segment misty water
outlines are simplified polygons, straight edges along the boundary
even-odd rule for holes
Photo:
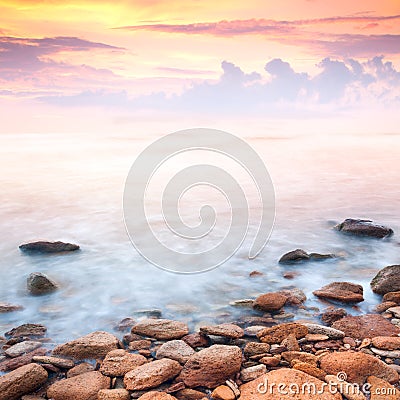
[[[245,242],[242,248],[222,266],[204,274],[182,275],[165,272],[151,265],[138,254],[130,242],[123,221],[122,199],[125,180],[133,160],[153,139],[126,136],[52,135],[29,134],[23,135],[1,135],[0,158],[1,171],[0,236],[0,301],[23,305],[24,310],[0,315],[0,334],[22,323],[42,323],[48,327],[48,336],[60,342],[97,330],[111,330],[122,319],[129,316],[140,318],[142,310],[160,309],[164,317],[187,321],[192,328],[204,323],[235,321],[243,315],[258,315],[250,309],[230,306],[230,302],[283,288],[296,287],[303,289],[308,298],[305,309],[296,311],[296,318],[317,318],[317,307],[322,311],[329,306],[313,296],[311,292],[332,281],[351,281],[363,285],[365,301],[349,311],[354,314],[369,312],[381,299],[370,291],[369,282],[379,269],[399,262],[400,241],[399,190],[400,174],[399,161],[400,135],[338,135],[334,136],[302,135],[253,137],[249,133],[247,140],[264,160],[274,183],[276,198],[276,221],[269,243],[254,261],[247,258],[249,243]],[[347,217],[372,219],[393,228],[396,234],[388,240],[362,239],[337,233],[332,227]],[[65,241],[80,244],[80,252],[57,255],[30,255],[19,252],[18,246],[22,243],[43,239]],[[297,247],[310,252],[335,253],[341,256],[337,259],[286,266],[277,263],[281,255]],[[61,286],[57,292],[39,297],[31,296],[26,290],[26,278],[32,272],[44,272]],[[209,193],[201,191],[186,197],[181,213],[189,219],[197,218],[199,206]],[[255,195],[249,187],[249,202],[252,213],[250,235],[256,226],[258,208]],[[162,218],[155,203],[149,203],[150,219],[161,229]],[[216,195],[215,201],[221,209],[221,225],[216,227],[222,232],[229,213],[223,212],[223,205]],[[292,281],[281,277],[285,271],[295,271],[299,274]],[[262,272],[263,276],[249,277],[249,273],[255,270]]]

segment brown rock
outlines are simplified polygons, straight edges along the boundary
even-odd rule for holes
[[[8,303],[0,302],[0,314],[2,313],[6,313],[23,310],[23,307],[19,305],[13,305]]]
[[[338,301],[346,303],[356,303],[364,301],[363,294],[363,288],[361,285],[355,284],[348,282],[334,282],[325,286],[320,289],[313,292],[314,295],[320,298]]]
[[[189,330],[186,324],[178,321],[174,321],[165,319],[145,319],[132,327],[132,333],[133,333],[149,337],[153,337],[160,340],[166,340],[179,339],[188,334]]]
[[[289,361],[287,362],[291,363],[295,360],[302,362],[311,364],[312,365],[317,366],[318,360],[318,358],[314,355],[306,352],[296,351],[287,351],[289,352],[284,352],[281,354],[284,360]]]
[[[182,364],[186,363],[190,356],[196,352],[187,343],[182,340],[173,340],[165,343],[157,350],[156,355],[156,359],[168,358],[177,361]]]
[[[380,336],[372,338],[372,345],[379,349],[392,351],[390,350],[399,350],[400,348],[400,337],[396,336],[397,337]]]
[[[185,364],[181,373],[180,377],[187,387],[194,388],[194,387],[203,386],[209,388],[214,388],[223,383],[228,379],[234,376],[240,370],[242,359],[242,353],[239,347],[235,346],[214,345],[191,356],[187,363]]]
[[[11,338],[27,337],[31,338],[36,337],[41,337],[45,336],[47,329],[46,327],[40,324],[24,324],[16,328],[14,328],[7,332],[5,334],[6,337]]]
[[[96,400],[98,392],[102,389],[107,389],[110,387],[111,379],[102,375],[99,371],[95,371],[77,375],[77,376],[56,382],[47,389],[47,396],[53,400]]]
[[[48,377],[46,370],[37,364],[29,364],[19,368],[5,375],[0,377],[0,400],[17,400],[22,396],[33,392],[45,383]]]
[[[247,357],[251,357],[255,355],[267,353],[270,351],[270,345],[266,343],[250,342],[249,342],[245,345],[244,352],[245,356]]]
[[[142,365],[127,373],[124,378],[124,382],[126,389],[134,391],[137,390],[144,390],[154,388],[169,380],[173,379],[180,373],[182,368],[178,362],[176,361],[165,358],[160,360],[153,361],[146,364]]]
[[[293,334],[289,334],[281,343],[281,345],[285,347],[288,351],[300,351],[300,347],[297,341],[295,334],[291,333]]]
[[[91,364],[87,363],[81,363],[70,369],[67,373],[67,378],[71,378],[82,374],[94,371],[94,367]]]
[[[220,336],[230,338],[240,338],[244,336],[244,332],[243,329],[236,325],[228,323],[223,323],[225,324],[221,324],[212,326],[204,326],[200,328],[201,333],[208,335]]]
[[[309,260],[310,257],[304,250],[300,249],[296,249],[285,254],[280,258],[279,263],[287,264],[299,262],[307,260]]]
[[[301,289],[296,288],[293,288],[289,289],[285,289],[278,292],[277,293],[279,294],[287,297],[286,305],[291,305],[298,306],[305,302],[307,298],[305,294]]]
[[[321,317],[322,321],[328,325],[332,325],[334,322],[339,320],[347,315],[347,311],[346,310],[342,308],[338,308],[336,309],[332,308],[323,313]]]
[[[350,218],[335,226],[335,229],[345,233],[354,235],[359,236],[365,236],[378,238],[382,238],[393,235],[393,229],[380,225],[375,224],[372,220],[352,219]]]
[[[164,392],[151,391],[146,393],[141,396],[140,396],[138,400],[175,400],[177,399],[173,396]]]
[[[331,326],[334,328],[343,331],[348,336],[357,339],[372,338],[378,336],[395,336],[400,333],[400,329],[388,321],[380,315],[376,314],[368,314],[360,316],[347,316],[336,322]]]
[[[368,376],[373,375],[386,380],[391,383],[397,382],[399,378],[398,373],[391,368],[382,361],[375,357],[361,352],[348,351],[346,352],[340,352],[330,353],[321,357],[320,362],[320,367],[328,374],[335,375],[343,371],[347,376],[347,382],[356,383],[360,385],[364,384]]]
[[[97,399],[100,400],[130,400],[131,398],[129,392],[125,389],[103,389],[98,392]]]
[[[382,313],[389,309],[389,308],[393,307],[397,305],[397,303],[390,301],[386,301],[379,304],[374,307],[374,312],[378,313]]]
[[[240,400],[282,400],[286,399],[309,400],[342,400],[341,394],[331,394],[328,387],[324,382],[301,371],[293,369],[282,368],[277,370],[271,371],[255,380],[245,384],[240,387],[241,395]],[[295,395],[289,395],[289,388],[293,388],[293,385],[300,387],[300,393]],[[302,392],[301,388],[307,385],[313,385],[316,389],[316,393],[306,391]],[[280,394],[278,390],[279,386],[287,394]]]
[[[119,340],[113,335],[106,332],[97,331],[72,341],[56,347],[52,354],[68,356],[78,360],[103,358],[112,350],[119,349]]]
[[[386,302],[393,302],[399,305],[400,305],[400,291],[395,291],[397,292],[390,292],[386,293],[383,297],[383,300]]]
[[[368,376],[367,381],[371,386],[370,391],[371,395],[370,400],[400,400],[400,391],[390,384],[384,380],[373,376]]]
[[[235,400],[236,397],[231,389],[225,385],[221,385],[214,389],[214,390],[211,395],[211,398],[217,400]]]
[[[195,348],[202,347],[207,347],[209,344],[209,338],[203,334],[201,333],[192,333],[194,334],[189,334],[182,337],[183,342],[184,341],[190,346],[195,349]]]
[[[277,311],[281,309],[285,304],[287,300],[287,296],[277,293],[267,293],[257,297],[254,303],[253,302],[253,307],[256,309],[268,312],[273,311]]]
[[[50,293],[58,289],[58,285],[48,277],[44,274],[37,272],[33,272],[35,273],[31,273],[27,279],[27,288],[31,294],[36,295],[41,295]]]
[[[30,352],[42,346],[42,342],[32,341],[24,341],[16,344],[12,346],[5,350],[5,354],[10,357],[14,358]]]
[[[7,359],[1,362],[0,363],[0,371],[11,371],[21,367],[28,364],[32,363],[33,357],[41,355],[42,356],[46,354],[47,350],[43,348],[40,348],[21,356],[11,359]]]
[[[174,394],[178,400],[202,400],[207,397],[205,393],[196,390],[190,389],[183,389]]]
[[[386,294],[390,292],[395,292],[400,291],[400,265],[391,265],[393,266],[388,266],[379,271],[376,276],[372,279],[371,283],[371,287],[374,292],[382,295]]]
[[[129,353],[122,349],[117,349],[109,352],[106,356],[100,368],[100,372],[107,376],[113,377],[124,376],[128,372],[143,364],[147,363],[147,359],[139,354],[133,354]]]
[[[260,359],[259,362],[267,366],[268,367],[275,367],[279,365],[280,361],[281,361],[279,357],[275,356],[265,356]]]
[[[54,253],[74,251],[79,250],[79,246],[75,244],[61,242],[61,241],[54,242],[42,241],[38,241],[36,242],[27,243],[19,246],[20,250],[27,252],[48,253]]]
[[[294,334],[297,339],[299,339],[306,336],[308,332],[308,328],[303,325],[296,323],[285,323],[273,327],[264,329],[257,334],[257,336],[260,340],[260,341],[264,343],[275,344],[281,343],[283,339],[285,339],[289,334]]]
[[[129,343],[129,349],[133,351],[142,350],[147,350],[151,348],[152,342],[149,340],[135,340],[130,342]]]
[[[260,376],[266,373],[267,372],[266,365],[262,363],[263,364],[259,364],[246,368],[242,369],[240,372],[240,378],[242,382],[248,382],[258,378]]]
[[[325,378],[326,374],[323,370],[319,368],[314,365],[307,363],[295,360],[293,362],[293,368],[297,370],[299,370],[308,374],[314,377],[323,381]]]
[[[74,367],[75,364],[72,360],[54,357],[44,356],[34,356],[32,359],[33,362],[43,364],[50,364],[60,368],[66,369],[70,369]]]

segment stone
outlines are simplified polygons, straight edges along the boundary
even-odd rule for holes
[[[389,358],[400,359],[400,350],[384,350],[371,347],[370,349],[373,353],[378,355],[382,357]]]
[[[318,358],[313,354],[305,352],[299,351],[285,351],[287,352],[282,352],[282,358],[290,363],[291,363],[295,360],[313,365],[313,366],[317,366],[318,362]]]
[[[178,400],[203,400],[207,397],[205,393],[195,390],[186,388],[179,391],[175,393],[174,394]]]
[[[149,340],[135,340],[130,342],[129,343],[129,350],[135,351],[140,350],[147,350],[151,348],[152,342]]]
[[[329,336],[322,334],[314,333],[310,333],[306,335],[305,340],[308,342],[315,342],[324,341],[329,339]]]
[[[218,345],[214,345],[198,352],[192,355],[184,366],[179,379],[182,380],[187,387],[192,388],[202,386],[212,389],[222,384],[228,379],[235,376],[240,370],[242,361],[242,353],[239,347],[235,346]]]
[[[189,332],[188,326],[184,323],[178,321],[174,321],[165,319],[146,319],[141,321],[132,327],[132,333],[155,338],[161,340],[166,340],[179,339],[188,334]]]
[[[390,350],[400,350],[400,337],[396,336],[397,337],[383,336],[372,337],[372,345],[379,349],[392,351]]]
[[[156,359],[168,358],[177,361],[181,364],[185,364],[188,360],[195,352],[192,347],[190,347],[187,343],[182,340],[173,340],[165,343],[157,350],[156,355]]]
[[[175,400],[177,399],[173,396],[164,392],[160,392],[152,391],[146,393],[141,396],[140,396],[138,400]]]
[[[33,242],[19,245],[19,249],[25,252],[46,253],[57,253],[75,251],[79,250],[79,246],[75,244],[61,242],[61,241],[54,242],[40,241],[36,241],[38,242]]]
[[[153,361],[140,366],[127,373],[124,378],[124,384],[127,390],[133,391],[151,389],[157,387],[163,383],[176,377],[181,371],[182,367],[177,361],[164,358],[164,359]]]
[[[30,338],[35,337],[43,337],[46,333],[47,329],[44,325],[38,324],[23,324],[23,325],[16,327],[5,333],[5,336],[9,338],[30,337]]]
[[[303,250],[301,249],[297,249],[286,253],[280,258],[279,263],[287,264],[299,262],[307,260],[309,260],[310,256]]]
[[[379,294],[384,295],[390,292],[395,292],[400,291],[400,265],[392,265],[384,268],[378,272],[376,276],[372,280],[370,284],[373,292]]]
[[[42,342],[30,341],[24,341],[16,344],[12,346],[5,350],[5,354],[9,357],[14,358],[30,352],[42,346]]]
[[[327,327],[322,325],[310,323],[304,323],[304,327],[305,325],[308,329],[309,334],[315,334],[324,335],[328,336],[329,339],[341,339],[345,337],[345,333],[344,332],[337,329],[331,328],[333,327]]]
[[[229,303],[231,306],[238,307],[252,307],[254,302],[254,299],[238,299],[240,300],[236,300]]]
[[[383,313],[389,309],[389,308],[397,306],[397,303],[390,301],[386,301],[379,304],[374,307],[373,311],[377,313]]]
[[[266,374],[261,376],[257,379],[240,386],[241,393],[240,400],[282,400],[287,398],[291,398],[299,400],[342,400],[341,394],[331,394],[328,387],[324,382],[301,371],[293,369],[282,368],[280,369],[271,371]],[[300,392],[296,394],[290,394],[290,388],[295,389],[297,386]],[[311,387],[310,393],[306,390],[300,390],[304,387]],[[316,390],[313,392],[313,387]]]
[[[267,366],[268,367],[275,367],[279,365],[281,360],[278,356],[266,356],[259,359],[259,362]]]
[[[8,304],[10,303],[8,303],[0,302],[0,314],[3,313],[7,313],[12,312],[19,311],[24,309],[25,308],[19,305]]]
[[[286,289],[278,291],[277,293],[287,297],[286,305],[289,305],[298,306],[305,302],[307,299],[305,292],[298,288],[292,288],[290,289]]]
[[[395,371],[382,361],[375,357],[362,352],[347,351],[343,352],[337,352],[326,354],[320,358],[320,368],[330,375],[336,375],[340,372],[344,372],[347,376],[347,381],[351,383],[355,383],[362,385],[365,383],[368,376],[373,375],[379,378],[382,378],[390,383],[394,383],[398,381],[399,377],[396,371]]]
[[[207,347],[209,344],[209,338],[205,335],[201,333],[193,333],[191,334],[186,335],[181,339],[184,341],[190,346],[195,349],[195,348],[202,347]]]
[[[389,312],[393,314],[395,318],[400,318],[400,306],[395,306],[397,307],[392,307],[387,310]]]
[[[27,287],[30,293],[34,295],[42,295],[47,294],[53,292],[58,289],[58,285],[48,277],[44,274],[37,272],[33,272],[35,273],[31,273],[27,279]]]
[[[384,380],[373,376],[368,376],[367,381],[371,386],[370,391],[371,395],[370,400],[400,400],[400,391],[396,388]]]
[[[285,347],[288,351],[300,351],[300,347],[297,341],[296,336],[292,333],[293,334],[289,334],[281,343],[281,345]]]
[[[277,293],[266,293],[258,296],[253,304],[253,308],[263,311],[270,312],[277,311],[281,309],[285,304],[287,300],[287,296]]]
[[[0,362],[0,371],[11,371],[28,364],[32,363],[33,357],[39,355],[45,355],[47,352],[47,350],[43,348],[39,348],[37,349],[21,356],[10,359],[5,359],[4,361]]]
[[[332,326],[334,328],[343,331],[346,335],[355,339],[372,338],[378,336],[396,336],[400,333],[400,329],[378,314],[367,314],[360,316],[347,316],[335,322]]]
[[[129,353],[122,349],[117,349],[109,352],[102,363],[100,368],[100,372],[104,375],[112,377],[124,376],[128,372],[143,364],[147,363],[147,359],[139,354],[135,354]]]
[[[32,393],[43,385],[46,381],[48,377],[47,371],[42,367],[36,364],[28,364],[17,369],[5,375],[0,377],[0,400],[16,400],[21,398],[21,396]]]
[[[293,362],[293,368],[300,371],[304,372],[318,379],[323,380],[325,379],[326,373],[321,369],[312,364],[295,360]]]
[[[270,345],[266,343],[250,342],[249,342],[245,345],[244,352],[245,356],[247,357],[251,357],[256,355],[268,353],[270,350]]]
[[[129,392],[125,389],[103,389],[98,392],[97,399],[100,400],[130,400],[131,398]]]
[[[246,368],[241,370],[240,374],[240,378],[242,382],[248,382],[258,378],[260,376],[266,373],[267,372],[266,365],[264,364],[259,364],[254,366]]]
[[[53,351],[53,354],[71,357],[78,360],[104,358],[111,350],[119,349],[119,340],[113,335],[109,333],[101,331],[97,331],[64,344],[56,347]]]
[[[338,231],[358,236],[365,236],[379,238],[383,238],[393,235],[393,229],[381,225],[375,224],[370,220],[357,219],[353,219],[349,218],[344,221],[336,226],[335,227]]]
[[[337,257],[335,254],[327,253],[328,254],[314,253],[310,253],[309,256],[310,260],[315,261],[321,261],[329,259],[333,259]]]
[[[117,330],[122,332],[132,328],[132,326],[134,326],[136,322],[133,318],[129,317],[127,317],[120,321],[115,328]]]
[[[308,332],[308,328],[306,326],[296,323],[285,323],[270,328],[266,328],[258,333],[257,336],[260,340],[260,341],[264,343],[275,344],[281,343],[283,339],[285,339],[289,335],[293,333],[296,336],[296,340],[306,336]]]
[[[313,292],[314,295],[320,298],[337,301],[345,303],[356,303],[364,301],[363,294],[363,288],[361,285],[355,284],[348,282],[334,282],[325,286],[320,289]]]
[[[321,317],[322,321],[328,325],[332,325],[335,321],[339,320],[347,315],[347,311],[345,309],[341,308],[332,308],[330,309],[329,309],[321,315]]]
[[[50,364],[59,368],[66,369],[70,369],[74,367],[75,365],[73,361],[72,360],[54,357],[46,356],[34,356],[32,359],[33,362],[43,364]]]
[[[338,374],[338,376],[334,375],[326,375],[325,381],[340,393],[348,400],[366,400],[366,398],[362,392],[360,387],[356,386],[353,384],[349,383],[341,378],[341,374]]]
[[[81,363],[70,369],[67,373],[67,378],[71,378],[81,374],[94,371],[94,367],[91,364],[87,363]]]
[[[103,375],[98,371],[94,371],[74,376],[76,377],[68,378],[63,380],[57,381],[48,388],[47,393],[47,397],[53,400],[95,400],[99,391],[103,389],[109,389],[111,383],[111,379]]]
[[[400,303],[400,291],[395,291],[397,292],[390,292],[386,293],[383,297],[383,301],[388,302],[393,302],[399,305]]]
[[[240,338],[244,336],[244,330],[235,324],[226,323],[222,324],[221,324],[212,326],[206,326],[200,327],[201,334],[202,333],[208,335],[220,336],[235,339]]]
[[[235,395],[231,389],[227,386],[225,385],[221,385],[214,389],[214,390],[211,395],[211,398],[217,400],[234,400],[236,399]]]

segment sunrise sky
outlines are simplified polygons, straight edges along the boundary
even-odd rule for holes
[[[257,121],[259,129],[270,127],[277,129],[283,120],[291,130],[298,126],[319,130],[374,131],[385,133],[395,133],[400,122],[400,2],[396,0],[333,1],[315,0],[182,1],[178,0],[92,1],[15,0],[0,2],[0,133],[61,132],[126,132],[147,127],[163,121],[168,129],[182,129],[198,126],[230,128],[221,121]]]

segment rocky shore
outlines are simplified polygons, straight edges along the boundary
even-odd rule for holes
[[[304,308],[305,294],[298,288],[263,293],[254,299],[238,300],[235,305],[249,310],[242,318],[213,325],[203,325],[194,331],[183,321],[171,320],[149,314],[137,318],[129,317],[119,322],[113,332],[97,331],[66,343],[54,343],[47,335],[47,328],[41,324],[26,323],[0,335],[0,371],[5,374],[0,377],[0,400],[38,400],[42,399],[65,400],[202,400],[206,399],[227,400],[310,399],[389,400],[400,399],[399,383],[400,365],[400,264],[384,267],[371,281],[370,290],[382,297],[374,313],[355,316],[349,314],[341,305],[355,305],[364,300],[364,287],[352,282],[333,282],[321,288],[316,287],[313,294],[328,307],[318,316],[318,320],[296,319],[296,309]],[[392,230],[365,220],[346,220],[336,228],[343,233],[374,237],[380,240],[393,234]],[[297,249],[282,256],[280,263],[306,262],[311,259],[326,260],[337,257],[333,254],[310,253]],[[28,277],[28,289],[35,295],[53,292],[58,286],[39,274]],[[56,252],[74,251],[80,248],[58,242],[56,246],[40,241],[40,245],[26,246],[22,250]],[[0,303],[0,312],[18,312],[21,308],[17,305]]]

